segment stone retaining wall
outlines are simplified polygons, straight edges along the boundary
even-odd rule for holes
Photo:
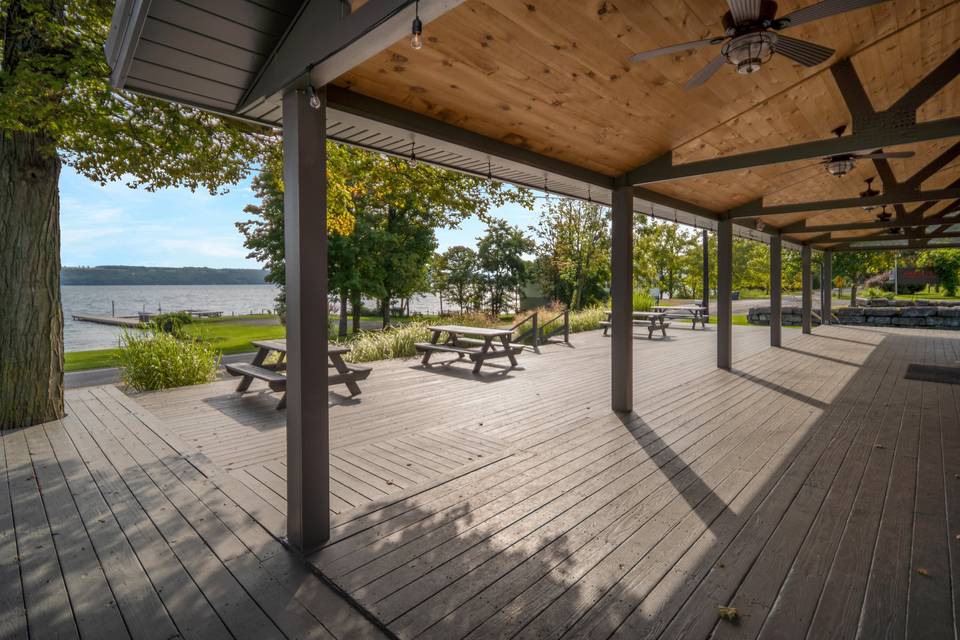
[[[907,327],[924,327],[946,329],[960,329],[960,301],[894,300],[870,299],[865,306],[838,308],[833,310],[834,322],[838,324],[853,325],[873,325]],[[802,324],[801,307],[797,306],[782,307],[782,325],[798,325]],[[751,308],[748,312],[748,322],[752,324],[769,325],[770,307]],[[813,324],[819,324],[819,318],[814,311]]]
[[[781,309],[781,324],[784,326],[800,326],[802,323],[802,308],[799,306],[783,306]],[[748,321],[750,324],[769,325],[770,321],[770,306],[752,308],[748,310]],[[818,314],[814,312],[812,318],[814,324],[819,324],[820,320]]]
[[[838,323],[849,325],[880,325],[906,327],[924,327],[950,329],[960,329],[960,307],[954,306],[914,305],[916,306],[873,306],[850,308],[840,308],[833,311]]]

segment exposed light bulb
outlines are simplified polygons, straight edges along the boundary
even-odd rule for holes
[[[418,16],[416,16],[413,21],[412,26],[412,33],[410,43],[411,47],[415,50],[420,50],[423,45],[422,33],[423,27],[422,22]]]
[[[312,85],[308,85],[306,91],[308,99],[308,103],[310,107],[316,110],[320,109],[322,105],[321,101],[314,88]]]

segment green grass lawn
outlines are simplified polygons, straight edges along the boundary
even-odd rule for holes
[[[896,299],[903,300],[913,300],[917,299],[926,300],[940,300],[951,301],[960,300],[960,296],[950,296],[943,293],[920,292],[913,294],[902,294],[895,296]]]
[[[184,328],[190,336],[199,337],[208,342],[225,354],[240,353],[253,351],[252,340],[285,338],[285,328],[280,324],[276,316],[264,315],[216,318],[196,320]],[[116,356],[118,349],[102,349],[65,353],[65,371],[69,372],[116,366]]]

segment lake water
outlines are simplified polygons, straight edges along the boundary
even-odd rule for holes
[[[134,316],[141,311],[173,311],[185,309],[196,309],[220,311],[225,315],[239,315],[272,311],[278,290],[274,285],[92,285],[90,286],[62,286],[62,302],[64,314],[64,339],[66,352],[116,347],[122,330],[116,327],[72,320],[72,314],[111,316],[113,302],[116,316]],[[439,312],[439,301],[433,295],[417,296],[411,303],[411,311],[428,314]]]
[[[92,323],[73,321],[72,314],[111,316],[113,302],[116,316],[134,316],[141,311],[172,311],[184,309],[197,309],[221,311],[226,315],[271,312],[278,289],[272,285],[93,285],[89,286],[62,286],[65,351],[72,351],[117,347],[121,328]]]

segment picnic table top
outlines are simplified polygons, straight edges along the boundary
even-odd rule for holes
[[[657,305],[653,307],[654,309],[673,310],[678,310],[703,311],[707,309],[701,305],[691,304],[685,304],[683,305]]]
[[[438,332],[447,332],[453,334],[460,334],[490,337],[510,336],[514,332],[510,329],[503,329],[489,328],[473,327],[457,325],[437,325],[428,327],[431,331]]]
[[[652,317],[650,316],[657,317],[664,315],[664,312],[654,311],[633,311],[632,314],[633,316]],[[609,315],[613,313],[610,309],[605,312]]]
[[[252,341],[252,344],[257,347],[285,353],[287,350],[286,339],[273,339],[269,340]],[[333,344],[328,344],[327,353],[341,354],[349,352],[349,348],[344,346]]]

